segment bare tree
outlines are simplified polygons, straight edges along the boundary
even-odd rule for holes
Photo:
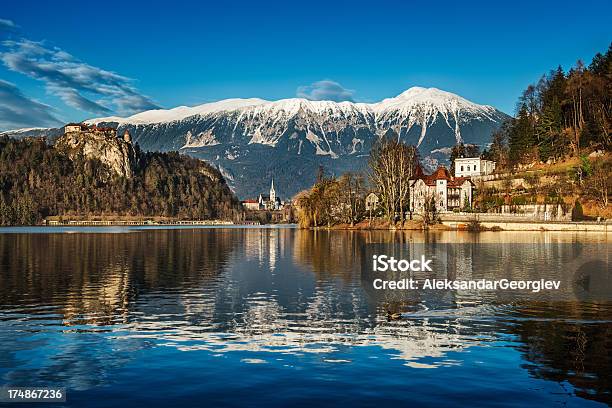
[[[387,216],[390,222],[395,221],[395,215],[399,212],[400,222],[404,221],[405,210],[409,205],[409,180],[413,175],[418,163],[418,156],[416,148],[391,137],[382,137],[373,147],[370,156],[370,176],[373,184],[381,195],[381,205]]]
[[[573,138],[571,141],[571,145],[575,155],[578,155],[580,147],[581,136],[585,123],[585,118],[583,108],[583,95],[585,86],[591,76],[585,68],[584,63],[580,60],[578,60],[575,68],[570,73],[567,83],[566,91],[571,102],[572,109],[571,110],[571,126],[573,133]]]
[[[342,212],[343,216],[343,221],[353,226],[363,214],[365,206],[364,199],[365,193],[363,175],[348,172],[341,176],[338,182],[337,192],[339,197],[338,205]]]
[[[427,225],[435,223],[436,219],[437,208],[436,207],[435,194],[427,191],[424,198],[423,215],[423,225]]]
[[[606,208],[609,203],[609,195],[612,184],[610,176],[610,168],[600,165],[594,168],[591,175],[586,180],[586,189],[589,195],[593,196],[598,203],[602,208]]]

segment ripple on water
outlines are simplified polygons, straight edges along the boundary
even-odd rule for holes
[[[181,379],[182,384],[213,396],[215,391],[202,384],[204,378],[224,390],[240,390],[239,381],[259,380],[267,389],[289,377],[319,392],[326,392],[325,381],[354,390],[374,382],[387,396],[404,397],[409,392],[417,402],[430,402],[420,388],[434,387],[442,392],[459,392],[459,384],[499,403],[493,392],[506,396],[518,383],[532,399],[545,405],[571,397],[554,395],[562,381],[573,396],[605,402],[610,394],[612,304],[608,302],[502,298],[492,294],[464,293],[392,303],[372,299],[365,290],[356,264],[357,248],[377,234],[350,235],[340,240],[331,235],[291,230],[235,230],[231,232],[142,230],[135,234],[13,234],[0,237],[0,377],[5,384],[37,380],[43,383],[59,382],[75,390],[93,393],[101,388],[123,392],[122,382],[140,390],[152,387],[144,382],[162,381],[151,372],[164,372]],[[468,251],[462,251],[461,273],[477,276],[479,270]],[[509,272],[497,258],[482,262],[495,277]],[[181,395],[179,384],[165,384],[165,390]],[[388,310],[401,313],[401,319],[389,319]],[[504,249],[504,253],[519,251],[520,246]],[[505,379],[494,378],[502,371]],[[289,383],[284,389],[296,391]],[[554,251],[565,250],[559,244]]]

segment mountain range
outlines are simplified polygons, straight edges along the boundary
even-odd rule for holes
[[[192,107],[183,106],[167,110],[150,110],[127,117],[109,117],[86,120],[89,124],[117,127],[121,135],[126,128],[142,149],[165,151],[176,150],[205,160],[217,166],[239,197],[250,198],[267,191],[273,178],[279,195],[286,198],[313,184],[318,168],[322,165],[328,174],[338,174],[351,170],[362,170],[366,167],[369,149],[377,139],[385,135],[392,135],[417,146],[426,167],[435,167],[439,162],[446,162],[451,147],[460,142],[483,146],[490,142],[491,135],[509,116],[491,106],[475,104],[457,95],[434,88],[413,87],[397,96],[374,103],[315,101],[297,98],[269,101],[261,99],[229,99]],[[5,133],[17,136],[41,134],[54,135],[54,130],[29,129]]]

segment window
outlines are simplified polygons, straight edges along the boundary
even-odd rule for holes
[[[470,167],[469,164],[467,167],[467,171],[470,171]]]
[[[461,172],[465,171],[464,170],[464,168],[463,164],[460,168]]]

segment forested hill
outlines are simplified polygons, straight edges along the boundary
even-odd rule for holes
[[[497,162],[498,168],[513,167],[523,164],[542,162],[552,162],[570,156],[578,156],[598,150],[610,151],[612,147],[612,43],[605,53],[597,53],[588,65],[579,60],[567,73],[560,67],[541,77],[538,82],[527,87],[518,101],[516,117],[494,134],[490,149],[485,155]]]
[[[219,171],[202,161],[173,152],[167,153],[141,152],[137,145],[132,150],[130,162],[131,172],[129,177],[118,174],[112,167],[91,155],[50,146],[42,139],[15,140],[0,136],[0,225],[30,225],[38,223],[48,216],[83,217],[135,217],[146,216],[169,217],[181,219],[232,219],[241,212],[240,203],[231,191]]]

